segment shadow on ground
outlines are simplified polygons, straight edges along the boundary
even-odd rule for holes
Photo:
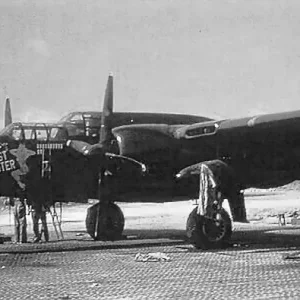
[[[246,245],[257,248],[290,248],[294,247],[296,248],[300,247],[300,226],[281,226],[283,227],[276,226],[266,226],[258,228],[253,227],[251,228],[240,229],[233,232],[232,239],[232,244]]]
[[[124,238],[116,241],[94,241],[88,234],[83,231],[64,231],[65,240],[57,240],[53,239],[48,243],[40,243],[36,244],[30,243],[18,245],[11,243],[5,243],[0,246],[0,253],[21,253],[44,252],[76,251],[124,248],[148,247],[166,245],[184,245],[191,250],[192,248],[188,241],[184,230],[163,229],[159,230],[144,229],[134,230],[128,229],[124,231]],[[234,230],[229,248],[233,248],[238,250],[253,249],[272,249],[277,250],[300,249],[300,226],[261,226],[249,224],[238,227]]]
[[[232,244],[243,245],[247,245],[252,247],[267,248],[294,247],[300,247],[300,226],[283,226],[281,227],[272,225],[268,226],[250,225],[244,225],[234,230],[232,236],[231,240]],[[166,230],[126,230],[125,233],[129,238],[134,237],[137,239],[156,239],[165,238],[178,240],[182,240],[188,242],[185,231],[183,230],[173,230],[170,229]]]

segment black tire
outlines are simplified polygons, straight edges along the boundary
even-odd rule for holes
[[[101,204],[95,204],[87,209],[86,222],[86,229],[88,234],[94,239],[95,239],[95,229],[97,217],[98,207]]]
[[[186,229],[186,233],[189,240],[197,249],[224,248],[223,247],[228,245],[228,241],[229,241],[232,234],[232,223],[229,214],[223,208],[221,211],[221,220],[219,226],[216,226],[213,221],[209,219],[202,216],[197,215],[197,206],[190,214],[187,220]]]
[[[114,240],[122,238],[122,234],[124,227],[125,221],[124,216],[119,206],[113,203],[104,204],[100,202],[100,203],[94,205],[87,209],[86,226],[87,231],[91,237],[95,240]]]

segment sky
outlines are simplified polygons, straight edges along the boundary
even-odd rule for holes
[[[110,71],[114,73],[114,111],[164,112],[202,115],[220,119],[300,109],[300,0],[283,1],[275,0],[184,0],[47,0],[0,0],[0,98],[4,106],[5,95],[10,95],[14,121],[55,121],[70,111],[79,110],[101,110],[107,77]]]

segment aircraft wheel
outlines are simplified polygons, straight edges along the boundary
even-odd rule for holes
[[[201,249],[217,248],[221,248],[227,245],[232,233],[232,225],[230,217],[226,211],[227,210],[222,209],[220,213],[221,217],[219,221],[213,220],[197,214],[197,208],[195,208],[190,214],[187,221],[186,228],[186,233],[189,240],[196,248]]]
[[[115,240],[121,238],[124,227],[125,221],[124,216],[119,206],[113,203],[103,203],[99,203],[94,205],[88,208],[87,212],[86,223],[86,227],[87,231],[91,237],[95,240]]]

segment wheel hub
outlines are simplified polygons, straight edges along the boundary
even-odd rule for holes
[[[205,223],[203,225],[203,231],[204,233],[211,242],[216,242],[220,240],[224,237],[225,233],[225,226],[223,221],[222,220],[206,219]]]

